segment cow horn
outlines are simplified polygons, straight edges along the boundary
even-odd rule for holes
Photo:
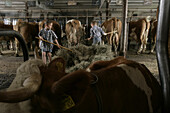
[[[34,60],[30,60],[25,62],[18,68],[16,76],[9,88],[8,87],[7,91],[0,91],[0,102],[6,102],[11,103],[20,102],[28,99],[35,94],[35,93],[39,88],[41,84],[42,78],[41,74],[40,73],[39,67],[45,65],[41,60],[35,59]],[[24,79],[25,78],[27,79]],[[15,88],[17,89],[14,89]]]

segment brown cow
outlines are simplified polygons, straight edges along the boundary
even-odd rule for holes
[[[2,45],[2,40],[7,41],[7,48],[10,49],[14,49],[13,46],[14,38],[11,36],[1,36],[0,39],[0,45]],[[0,21],[0,29],[7,30],[13,30],[13,25],[12,24],[10,25],[5,25],[3,21]],[[0,53],[2,56],[2,51],[1,50],[3,47],[3,45],[1,49],[0,47]],[[10,44],[11,45],[8,44],[9,42]]]
[[[23,38],[26,43],[26,44],[30,46],[30,49],[33,49],[32,44],[32,43],[35,39],[35,47],[38,46],[38,41],[35,37],[39,36],[38,35],[39,29],[38,31],[39,27],[38,29],[38,24],[34,22],[25,22],[19,19],[14,27],[14,30],[18,31],[23,37]],[[19,45],[19,42],[16,38],[16,54],[15,52],[16,56],[20,56],[18,54]]]
[[[136,40],[137,42],[137,44],[138,42],[140,46],[137,52],[137,54],[140,54],[142,52],[144,53],[146,50],[146,46],[148,38],[148,35],[150,27],[150,17],[146,17],[148,18],[139,19],[138,21],[131,21],[129,24],[129,36]]]
[[[110,19],[105,21],[106,22],[102,23],[101,27],[103,28],[106,33],[110,32],[114,32],[110,34],[109,34],[105,37],[104,35],[102,38],[104,41],[106,37],[106,40],[107,38],[108,43],[112,45],[112,51],[114,47],[115,51],[114,49],[115,53],[115,55],[117,55],[117,51],[119,43],[119,42],[121,35],[122,28],[122,24],[121,20],[114,17]]]
[[[65,70],[65,61],[61,58],[56,58],[47,66],[40,60],[36,59],[25,62],[18,68],[16,77],[12,83],[9,88],[10,91],[0,91],[0,100],[2,103],[0,103],[0,109],[1,113],[74,113],[72,112],[81,113],[143,113],[158,113],[161,108],[162,102],[162,93],[160,85],[148,69],[143,65],[133,61],[127,60],[122,57],[118,57],[110,61],[99,61],[92,64],[85,70],[79,70],[66,75]],[[3,103],[8,101],[9,103]]]
[[[66,34],[68,42],[68,46],[77,45],[81,42],[80,41],[81,37],[85,35],[85,30],[83,26],[82,26],[80,21],[78,20],[73,19],[68,21],[67,21],[65,29]]]

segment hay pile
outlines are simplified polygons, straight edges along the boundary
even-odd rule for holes
[[[100,45],[86,46],[82,44],[78,45],[80,46],[75,46],[68,49],[74,50],[73,51],[73,52],[66,50],[62,49],[58,50],[58,53],[57,51],[56,55],[64,58],[66,62],[66,72],[72,72],[79,69],[84,69],[88,66],[93,62],[101,60],[110,60],[114,58],[113,56],[113,52],[111,52],[111,46],[109,45]]]

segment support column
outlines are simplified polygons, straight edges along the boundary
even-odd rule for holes
[[[128,0],[123,0],[123,34],[121,38],[121,39],[120,43],[121,41],[120,45],[121,43],[120,48],[120,54],[118,55],[126,57],[127,51],[128,38],[127,35],[127,20],[128,6]]]
[[[88,28],[89,26],[89,20],[88,15],[88,11],[86,11],[86,31],[85,32],[87,33],[86,36],[89,36]]]
[[[88,10],[86,13],[86,24],[88,27]]]
[[[102,11],[98,12],[100,13],[100,21],[102,25]]]
[[[106,21],[108,19],[109,15],[109,0],[106,0]]]
[[[168,54],[168,40],[170,40],[169,36],[170,34],[170,4],[170,0],[160,0],[159,8],[158,19],[157,35],[156,44],[156,50],[158,65],[160,79],[163,95],[163,111],[160,113],[170,113],[170,106],[169,108],[170,102],[170,62],[169,64],[170,60]]]
[[[66,16],[65,20],[67,21],[65,22],[66,24],[68,20]]]
[[[28,23],[29,21],[29,17],[28,19],[29,15],[28,8],[29,10],[27,0],[25,3],[25,9],[26,13],[25,18]]]

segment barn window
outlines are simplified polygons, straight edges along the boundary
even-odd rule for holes
[[[12,25],[16,25],[17,21],[17,19],[13,19],[12,24]]]
[[[152,0],[144,0],[144,4],[149,5],[153,4],[152,3]]]
[[[5,2],[5,6],[8,7],[12,7],[12,0],[6,0]]]
[[[4,24],[6,25],[10,25],[11,23],[10,18],[6,18],[5,20],[4,18]]]
[[[118,5],[122,5],[123,1],[121,0],[116,0],[116,4]]]
[[[54,0],[46,0],[45,5],[48,6],[53,6],[54,4]]]

